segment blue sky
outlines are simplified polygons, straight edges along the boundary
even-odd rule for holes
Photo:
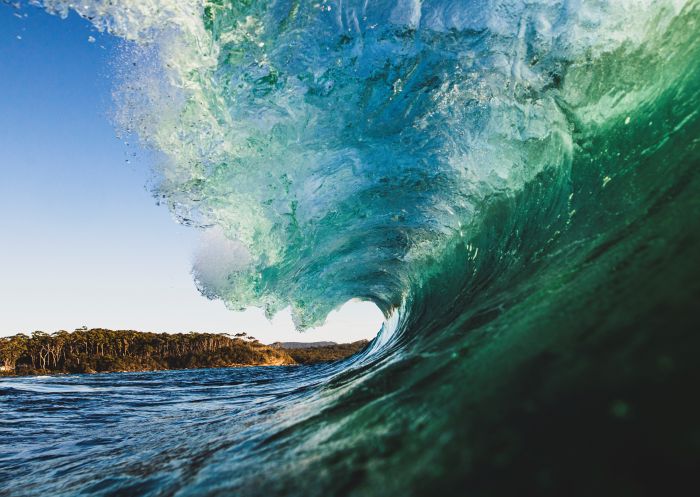
[[[221,302],[208,301],[197,292],[190,274],[190,261],[199,236],[195,230],[177,225],[165,208],[158,207],[146,188],[148,173],[143,153],[118,139],[110,122],[113,62],[119,53],[119,40],[96,31],[85,21],[72,14],[66,21],[31,7],[14,8],[0,2],[0,202],[0,335],[43,330],[73,329],[82,325],[160,331],[247,331],[263,341],[329,339],[346,341],[374,335],[381,323],[379,312],[369,303],[351,303],[330,317],[325,327],[302,334],[293,330],[289,313],[282,313],[270,324],[258,309],[236,314],[227,310]]]

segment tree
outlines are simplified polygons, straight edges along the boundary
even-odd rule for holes
[[[3,364],[5,370],[14,371],[16,370],[16,364],[18,360],[26,351],[26,343],[27,339],[26,335],[19,334],[12,337],[5,337],[0,339],[0,357],[2,358]]]

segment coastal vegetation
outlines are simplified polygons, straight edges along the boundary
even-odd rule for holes
[[[117,371],[140,371],[170,369],[203,368],[254,365],[291,365],[341,359],[358,351],[368,343],[345,344],[311,348],[307,354],[301,353],[303,349],[287,350],[278,346],[267,346],[245,333],[229,334],[197,333],[176,334],[141,332],[128,330],[89,329],[81,328],[72,332],[60,331],[50,334],[38,330],[30,335],[21,334],[0,338],[0,366],[4,374],[87,373]],[[329,349],[324,352],[316,349]]]
[[[279,350],[284,350],[297,364],[309,364],[321,362],[335,361],[355,354],[364,349],[370,343],[366,340],[362,340],[344,344],[336,344],[334,343],[308,347],[300,346],[286,348],[283,344],[273,344],[271,345]]]

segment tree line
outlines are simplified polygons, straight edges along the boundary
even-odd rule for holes
[[[369,344],[368,340],[361,340],[352,343],[338,344],[308,347],[298,348],[290,348],[286,349],[276,344],[272,344],[272,346],[285,351],[297,364],[309,364],[339,360],[355,354],[364,349]]]
[[[283,350],[272,348],[243,333],[231,334],[197,333],[193,332],[174,334],[141,332],[129,330],[89,329],[81,328],[72,332],[60,331],[50,334],[38,330],[30,335],[20,334],[0,338],[0,359],[5,373],[25,374],[48,373],[79,373],[109,371],[129,371],[246,365],[295,364],[294,360]]]

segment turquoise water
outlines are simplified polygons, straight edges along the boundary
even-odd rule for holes
[[[142,411],[146,436],[132,423],[96,444],[100,450],[126,446],[107,470],[108,459],[74,459],[64,472],[45,459],[52,478],[7,465],[36,453],[13,454],[2,459],[10,495],[32,494],[22,486],[36,478],[44,493],[127,495],[134,484],[142,495],[665,495],[692,483],[700,451],[696,304],[700,301],[699,40],[700,3],[696,1],[385,1],[301,2],[297,1],[88,3],[75,8],[97,25],[131,41],[116,89],[118,125],[160,153],[154,169],[156,195],[181,221],[209,232],[193,273],[202,292],[234,308],[261,305],[271,314],[289,304],[300,329],[320,322],[330,310],[354,297],[375,302],[388,318],[369,352],[344,364],[317,368],[255,370],[272,388],[236,370],[148,374],[134,396],[143,405],[169,391],[171,379],[183,375],[177,414],[168,407]],[[95,402],[110,399],[99,431],[132,407],[120,401],[118,388],[131,377],[109,375],[106,390],[70,417],[60,409],[51,420],[67,428],[45,435],[28,414],[17,414],[30,432],[15,436],[40,451],[54,435],[66,441],[65,453],[73,455]],[[4,382],[3,401],[49,395],[54,403],[75,393],[36,392]],[[201,413],[189,391],[199,382],[221,382],[229,396],[203,395]],[[33,381],[93,387],[97,376]],[[77,476],[104,472],[112,479],[95,489]],[[49,0],[43,5],[60,13],[68,4]],[[168,468],[152,477],[153,457]]]

